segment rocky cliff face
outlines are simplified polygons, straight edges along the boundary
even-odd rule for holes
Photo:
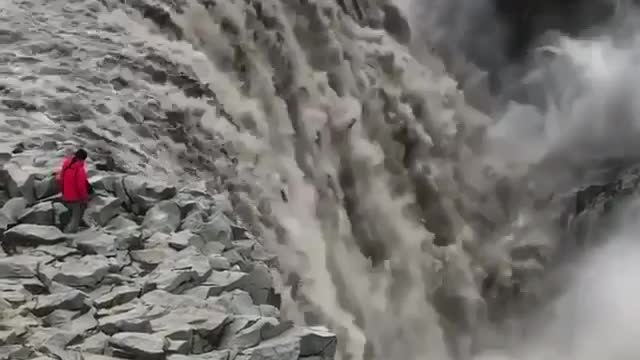
[[[552,202],[555,212],[536,211],[550,203],[547,195],[523,190],[522,182],[494,170],[485,156],[484,131],[494,121],[468,105],[458,86],[433,54],[411,54],[407,46],[415,40],[403,9],[385,1],[346,0],[190,1],[156,0],[98,1],[10,0],[0,8],[0,94],[2,221],[0,358],[104,359],[108,357],[188,359],[407,359],[465,357],[484,340],[476,333],[487,324],[496,323],[535,300],[529,297],[557,250],[545,226],[563,217],[567,201]],[[50,180],[63,155],[79,145],[89,149],[92,179],[98,191],[85,218],[88,228],[74,237],[58,231],[68,216]],[[519,229],[522,218],[533,219]]]

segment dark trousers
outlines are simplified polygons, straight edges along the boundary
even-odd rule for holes
[[[66,233],[75,233],[77,232],[83,217],[84,213],[87,208],[87,203],[83,202],[65,202],[65,204],[71,212],[71,217],[69,222],[63,231]]]

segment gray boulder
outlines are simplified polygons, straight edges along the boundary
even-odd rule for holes
[[[52,256],[55,260],[61,260],[69,256],[74,255],[79,255],[80,253],[77,249],[70,247],[64,245],[64,243],[60,243],[52,245],[41,245],[34,249],[24,249],[23,254],[48,255]]]
[[[148,334],[127,332],[122,333],[114,334],[109,341],[109,344],[112,348],[113,355],[118,356],[122,356],[127,358],[144,359],[163,359],[165,350],[168,345],[165,339],[160,336],[152,334]]]
[[[245,349],[238,353],[234,360],[266,360],[270,359],[287,360],[298,360],[301,354],[300,349],[300,342],[297,338],[291,337],[280,337],[263,342],[257,346],[247,349]]]
[[[114,334],[118,332],[126,332],[149,333],[151,332],[151,325],[149,320],[154,314],[146,307],[139,304],[131,304],[131,306],[125,306],[112,309],[113,314],[102,317],[98,319],[100,329],[107,334]],[[158,312],[154,315],[157,316]],[[121,310],[128,309],[125,311]]]
[[[166,360],[229,360],[233,359],[231,351],[227,350],[219,350],[197,355],[193,355],[173,354],[168,356]]]
[[[212,271],[211,275],[206,280],[202,282],[201,287],[208,289],[206,297],[217,296],[224,292],[230,291],[235,289],[239,289],[243,282],[248,277],[248,273],[233,271]]]
[[[15,360],[29,359],[34,353],[32,349],[23,345],[6,345],[4,346],[0,346],[0,359],[5,360],[12,360],[17,359]]]
[[[237,289],[224,293],[218,297],[214,297],[207,299],[210,303],[222,306],[229,313],[236,315],[257,316],[261,315],[259,308],[256,306],[248,293],[241,290]]]
[[[53,202],[42,202],[35,204],[32,208],[27,209],[25,213],[21,215],[18,221],[24,224],[32,224],[50,226],[56,225],[56,216],[53,205]]]
[[[0,233],[2,233],[8,229],[11,225],[15,224],[15,222],[2,212],[0,210]]]
[[[231,247],[232,243],[232,222],[220,211],[216,211],[209,217],[204,211],[196,210],[188,214],[183,221],[181,226],[183,230],[188,230],[202,238],[208,253],[221,253],[226,248]],[[220,246],[218,249],[216,245]]]
[[[1,213],[5,215],[9,220],[13,224],[17,223],[20,216],[22,216],[27,209],[29,204],[25,198],[21,197],[16,197],[18,198],[13,198],[9,200],[3,205]]]
[[[250,360],[279,359],[294,360],[301,358],[333,359],[335,356],[337,341],[336,336],[323,327],[312,327],[308,328],[294,327],[273,338],[262,342],[257,346],[240,351],[235,359]]]
[[[22,255],[15,255],[15,256],[0,258],[0,278],[32,278],[36,276],[40,265],[50,262],[54,257],[48,256]]]
[[[73,241],[78,249],[86,254],[97,254],[107,256],[116,256],[116,244],[117,240],[116,236],[92,229],[90,229],[79,233],[73,237]]]
[[[138,249],[142,247],[141,234],[140,227],[133,221],[121,215],[119,215],[112,219],[103,230],[107,233],[116,236],[116,248],[119,250],[125,250]]]
[[[175,201],[170,200],[166,200],[158,203],[151,208],[146,214],[142,223],[143,237],[148,237],[156,233],[163,233],[168,234],[176,231],[180,225],[181,219],[181,211]]]
[[[203,249],[204,245],[203,239],[198,235],[195,234],[188,230],[185,230],[172,234],[168,241],[168,245],[177,250],[181,250],[186,248],[190,246],[193,246],[199,249]]]
[[[60,327],[70,323],[73,319],[81,313],[78,311],[73,311],[69,310],[57,309],[52,312],[46,316],[42,319],[44,324],[49,327]]]
[[[89,255],[79,258],[71,258],[62,263],[56,270],[52,279],[62,284],[73,287],[93,287],[101,281],[109,271],[110,265],[109,261],[103,255]]]
[[[104,226],[121,212],[121,206],[123,202],[120,198],[109,196],[94,196],[89,203],[87,210],[84,215],[87,223],[91,224],[95,224],[99,226]]]
[[[31,204],[35,199],[35,194],[34,187],[37,177],[35,173],[24,169],[19,165],[12,162],[4,164],[3,168],[0,171],[0,178],[6,185],[11,197],[23,197]]]
[[[255,304],[259,305],[264,304],[279,306],[279,299],[277,299],[273,285],[273,280],[269,270],[264,264],[257,264],[251,272],[247,273],[235,271],[213,271],[209,277],[200,286],[208,288],[206,297],[213,296],[217,296],[225,292],[237,289],[241,289],[249,293]]]
[[[67,236],[61,232],[58,228],[52,226],[48,226],[29,224],[20,224],[5,232],[4,236],[3,243],[7,243],[11,246],[19,245],[20,246],[26,246],[49,245],[61,242],[67,240]]]
[[[315,356],[324,359],[334,359],[337,347],[337,337],[326,328],[321,326],[316,326],[314,327],[296,327],[288,331],[281,336],[286,337],[291,337],[299,339],[300,343],[300,357],[308,357]]]
[[[135,250],[130,252],[131,258],[145,267],[152,269],[166,260],[177,253],[177,251],[171,248],[165,247],[156,247],[151,249]]]
[[[140,294],[140,290],[138,287],[127,285],[121,285],[109,289],[109,291],[98,297],[94,299],[94,303],[97,308],[104,308],[111,307],[123,304],[128,302],[136,298]]]
[[[60,192],[59,184],[55,176],[50,175],[42,179],[36,179],[33,186],[34,188],[34,196],[36,200],[44,199],[55,195]]]
[[[34,290],[41,293],[44,289],[37,279],[33,278],[34,279],[0,279],[0,298],[14,305],[20,305],[30,300],[33,296],[31,291],[29,291],[30,286],[24,280],[31,280],[31,282],[41,285]]]
[[[55,310],[44,318],[43,322],[50,327],[60,329],[75,334],[84,336],[87,333],[97,327],[98,323],[94,316],[94,311],[90,310],[85,312],[62,310]]]
[[[176,195],[177,191],[175,187],[165,184],[155,182],[141,176],[123,175],[103,175],[92,177],[92,182],[96,189],[100,189],[108,191],[121,199],[127,208],[131,209],[136,214],[144,214],[157,202],[170,199]]]
[[[79,337],[79,334],[55,328],[36,328],[30,330],[30,335],[27,340],[27,344],[34,349],[51,354],[58,357],[72,360],[78,358],[66,353],[64,349],[67,345]]]
[[[210,306],[205,300],[186,295],[178,295],[162,290],[154,290],[143,295],[140,299],[145,306],[156,307],[161,307],[170,310],[179,308],[198,307],[205,307]]]
[[[185,307],[180,307],[174,309],[164,316],[151,320],[152,331],[169,339],[178,340],[183,340],[190,344],[189,352],[194,353],[200,353],[213,350],[215,345],[219,343],[223,328],[225,327],[229,320],[229,315],[207,308]]]
[[[32,307],[32,312],[38,316],[43,316],[47,315],[55,310],[82,310],[87,308],[87,295],[77,290],[72,290],[64,292],[47,295],[43,295],[37,296]]]
[[[284,322],[280,323],[278,319],[248,316],[240,316],[235,318],[232,323],[225,327],[224,333],[220,343],[220,347],[237,350],[241,350],[256,346],[262,342],[278,336],[294,326],[292,322]]]
[[[147,276],[145,289],[159,289],[171,292],[180,291],[186,287],[191,287],[196,285],[205,280],[211,274],[211,266],[207,257],[201,253],[194,247],[189,247],[169,257],[163,262],[151,273]]]
[[[228,270],[232,267],[228,259],[223,256],[215,254],[211,254],[213,255],[209,255],[209,261],[211,265],[213,270],[220,271]]]
[[[110,337],[102,332],[97,332],[96,334],[92,335],[85,339],[82,343],[75,345],[70,346],[69,349],[72,350],[82,352],[82,353],[103,354],[108,344]],[[87,359],[86,354],[83,354],[85,359]]]

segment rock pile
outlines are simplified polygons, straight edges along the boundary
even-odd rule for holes
[[[65,234],[61,230],[68,218],[68,209],[59,201],[52,175],[54,161],[29,168],[12,159],[7,161],[1,173],[3,199],[0,214],[3,235],[0,254],[0,359],[73,359],[100,360],[124,358],[185,360],[189,359],[246,360],[274,359],[333,359],[336,349],[336,337],[323,328],[299,327],[280,318],[280,299],[274,288],[271,270],[277,259],[233,219],[223,197],[153,182],[140,176],[92,171],[91,181],[96,190],[84,219],[85,225],[78,234]]]

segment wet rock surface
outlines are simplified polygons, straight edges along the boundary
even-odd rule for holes
[[[248,234],[230,231],[231,226],[241,227],[222,215],[196,224],[192,229],[198,233],[183,228],[185,213],[179,206],[182,193],[174,187],[140,182],[125,183],[133,194],[144,194],[144,200],[131,207],[132,198],[122,199],[118,187],[104,180],[113,174],[102,173],[94,187],[101,188],[90,203],[83,228],[76,234],[65,234],[57,227],[65,224],[53,221],[55,203],[46,199],[20,205],[21,216],[10,216],[2,235],[2,247],[8,250],[0,254],[0,359],[7,359],[221,359],[298,359],[313,355],[329,360],[336,354],[335,346],[319,348],[313,344],[323,337],[335,343],[335,336],[328,334],[313,338],[314,329],[300,328],[280,318],[273,280],[266,260],[274,257],[263,249],[254,260],[251,256],[260,243]],[[222,214],[207,193],[200,193],[205,213]],[[244,269],[230,267],[236,256],[241,256]],[[301,350],[311,346],[309,356]],[[235,254],[230,259],[224,254]],[[14,196],[25,195],[15,191]]]

